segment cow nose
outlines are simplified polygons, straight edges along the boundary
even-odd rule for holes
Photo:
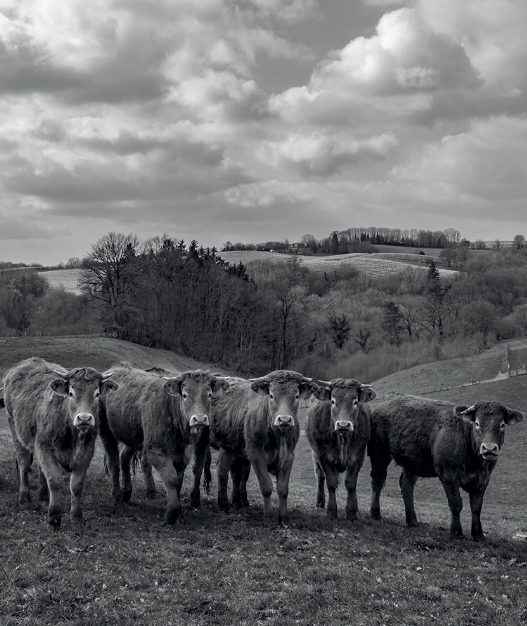
[[[77,413],[74,418],[73,423],[75,427],[79,427],[94,426],[95,424],[94,416],[90,413]]]
[[[189,423],[190,427],[204,426],[208,426],[209,424],[209,420],[208,415],[204,414],[200,414],[196,415],[196,414],[191,416]]]
[[[498,444],[494,443],[489,444],[487,443],[482,443],[480,447],[480,453],[483,457],[487,456],[491,456],[495,457],[499,455],[499,448]]]
[[[335,424],[335,430],[339,431],[352,432],[354,427],[353,426],[352,422],[347,420],[337,420]]]
[[[282,427],[291,427],[294,423],[294,418],[290,415],[277,415],[275,419],[275,426]]]

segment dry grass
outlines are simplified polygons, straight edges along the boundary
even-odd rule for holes
[[[73,268],[71,269],[63,269],[37,272],[46,279],[52,289],[56,289],[63,288],[66,292],[73,293],[80,296],[81,291],[78,284],[80,278],[81,270]]]
[[[406,270],[410,267],[417,270],[422,271],[428,269],[422,263],[422,258],[418,255],[399,255],[405,257],[404,260],[391,260],[392,254],[376,254],[354,253],[330,256],[313,256],[295,255],[301,264],[313,271],[323,272],[332,270],[342,266],[350,266],[362,273],[372,278],[383,278],[396,275]],[[230,263],[237,264],[241,262],[245,265],[255,260],[268,260],[272,262],[284,262],[291,258],[291,255],[258,251],[230,251],[220,253],[221,257]],[[452,270],[439,269],[441,276],[452,276],[458,273]]]
[[[407,370],[399,371],[375,381],[374,385],[380,397],[390,392],[421,394],[453,388],[494,379],[500,375],[505,376],[507,371],[507,347],[516,348],[527,346],[527,339],[501,342],[489,349],[477,355],[431,362],[416,366]]]
[[[482,518],[488,541],[481,545],[467,540],[451,540],[448,533],[449,515],[444,495],[436,479],[417,481],[415,506],[422,526],[416,529],[406,529],[397,482],[397,468],[391,468],[382,503],[385,521],[373,522],[365,513],[369,498],[369,460],[359,478],[360,521],[328,523],[323,512],[314,509],[315,489],[309,449],[304,435],[299,442],[290,488],[291,524],[286,529],[263,524],[260,499],[254,477],[250,479],[251,510],[227,515],[218,511],[212,496],[204,496],[202,510],[188,510],[189,475],[185,480],[186,522],[173,528],[161,525],[165,498],[146,501],[140,475],[136,477],[134,502],[119,513],[112,510],[109,480],[104,476],[100,449],[89,471],[85,496],[85,526],[74,529],[66,515],[62,530],[55,534],[46,527],[44,508],[22,508],[17,505],[15,471],[4,411],[0,411],[0,580],[0,623],[4,626],[36,625],[43,626],[206,625],[258,624],[343,625],[480,625],[486,623],[515,626],[527,620],[527,543],[512,540],[514,533],[527,530],[527,423],[509,429],[504,451],[488,490]],[[470,402],[478,390],[527,411],[527,395],[516,379],[442,394],[456,401]],[[341,517],[344,499],[342,485],[338,492]],[[463,511],[463,525],[468,530],[470,513]],[[55,346],[54,358],[62,362],[59,352],[66,347]],[[164,365],[166,354],[160,352],[159,365]]]

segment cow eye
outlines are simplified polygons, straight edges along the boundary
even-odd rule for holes
[[[272,399],[274,399],[274,395],[271,393],[269,393],[269,397]]]
[[[300,395],[301,394],[297,393],[296,392],[295,399],[299,399]]]
[[[188,397],[188,393],[184,391],[182,393],[182,397],[185,399],[189,398]]]
[[[355,399],[353,401],[353,406],[357,406],[358,405],[358,401],[359,400]]]
[[[70,390],[69,392],[69,396],[73,398],[75,395],[73,390]]]
[[[502,431],[505,428],[505,424],[506,423],[502,422],[499,427]]]
[[[211,391],[208,392],[208,397],[209,399],[212,398],[212,394],[213,395]]]
[[[94,395],[96,398],[99,397],[100,393],[100,390],[98,389],[96,389]]]
[[[477,421],[475,421],[475,426],[477,430],[478,428],[478,431],[481,427],[480,423]]]
[[[335,398],[331,398],[331,403],[334,407],[336,405],[336,401]]]

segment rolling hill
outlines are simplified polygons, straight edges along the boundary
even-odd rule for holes
[[[410,268],[420,271],[426,271],[427,267],[423,263],[423,255],[379,253],[370,254],[362,253],[354,253],[330,256],[317,256],[295,255],[301,264],[313,271],[321,272],[334,270],[340,267],[349,266],[372,278],[383,278],[389,276],[394,276]],[[284,262],[291,258],[291,255],[261,251],[230,251],[218,253],[228,263],[237,264],[241,262],[246,265],[253,261],[267,260],[271,262]],[[445,277],[457,275],[456,271],[442,268],[438,268],[440,275]]]
[[[170,351],[151,348],[121,340],[94,335],[93,336],[45,337],[17,337],[0,339],[0,379],[6,370],[19,361],[32,356],[40,357],[52,362],[57,362],[65,367],[73,367],[81,364],[104,370],[124,359],[134,366],[146,369],[155,366],[171,371],[183,371],[189,369],[212,369],[219,372],[225,372],[224,368],[219,368],[215,365],[198,362],[194,359],[180,355]]]

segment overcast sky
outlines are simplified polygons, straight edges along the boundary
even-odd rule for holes
[[[321,238],[334,229],[370,225],[440,229],[455,227],[468,239],[512,239],[517,232],[527,234],[527,37],[527,1],[521,0],[43,0],[0,0],[0,260],[53,263],[84,255],[99,237],[111,230],[136,233],[142,238],[165,232],[177,237],[219,247],[226,241],[298,240],[306,232]]]

